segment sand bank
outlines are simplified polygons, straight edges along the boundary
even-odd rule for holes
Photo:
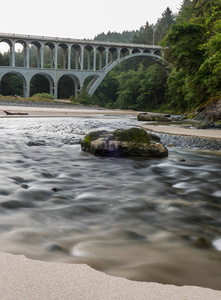
[[[26,299],[31,300],[44,299],[50,300],[63,299],[102,300],[134,300],[142,300],[140,299],[150,300],[221,300],[221,291],[217,291],[204,288],[189,286],[178,287],[171,285],[165,285],[154,283],[137,282],[110,276],[95,270],[86,265],[51,263],[31,260],[22,256],[18,256],[2,253],[0,255],[0,299],[8,300],[10,299],[17,300]]]
[[[217,129],[198,129],[182,128],[181,126],[177,125],[150,125],[147,124],[139,126],[147,130],[155,132],[168,134],[175,135],[192,136],[197,137],[208,138],[221,139],[221,130]]]
[[[69,108],[65,108],[43,107],[34,107],[26,106],[28,107],[20,106],[0,106],[0,117],[55,117],[67,117],[83,115],[83,116],[87,115],[102,114],[117,115],[121,114],[128,115],[136,115],[139,113],[134,111],[126,110],[116,110],[112,109],[94,108]],[[11,113],[26,113],[29,115],[8,115],[3,111],[7,111]]]

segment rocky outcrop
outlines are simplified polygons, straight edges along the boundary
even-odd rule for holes
[[[119,129],[112,132],[106,131],[98,131],[89,133],[81,143],[81,147],[83,151],[89,152],[95,155],[101,156],[114,157],[126,156],[133,157],[163,157],[168,156],[168,150],[159,142],[159,138],[151,134],[148,134],[144,129],[136,128],[132,128],[128,129]]]
[[[196,115],[195,118],[197,120],[202,120],[205,122],[216,122],[221,121],[221,99],[215,99],[217,100],[210,101],[208,102],[204,105],[198,108],[194,113]]]
[[[157,121],[162,122],[169,121],[168,117],[170,117],[169,115],[159,114],[142,113],[139,113],[137,116],[137,120],[140,121]]]

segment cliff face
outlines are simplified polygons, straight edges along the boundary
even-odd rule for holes
[[[221,99],[217,99],[219,100],[216,100],[209,102],[203,106],[199,108],[195,111],[196,115],[195,119],[200,120],[202,120],[206,122],[216,122],[221,121]]]

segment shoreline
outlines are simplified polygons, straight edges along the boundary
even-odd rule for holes
[[[167,285],[150,282],[140,282],[132,281],[123,278],[110,276],[95,270],[84,264],[72,264],[44,262],[35,260],[28,259],[24,256],[4,253],[0,253],[0,269],[1,273],[0,282],[0,287],[1,299],[7,300],[11,299],[16,300],[25,299],[34,300],[49,299],[47,300],[66,299],[110,300],[117,299],[126,300],[130,299],[143,300],[185,300],[189,299],[194,300],[221,300],[221,291],[193,286],[177,286],[166,284]]]
[[[35,106],[24,105],[20,106],[15,105],[10,101],[8,106],[0,102],[0,118],[20,118],[43,117],[74,117],[94,115],[127,115],[136,116],[141,112],[130,110],[119,110],[94,107],[82,107],[75,106],[69,107],[68,105],[65,107],[54,107],[57,105],[53,105],[51,108],[47,103],[46,107],[43,107],[39,104],[35,104]],[[166,125],[157,124],[157,125],[145,122],[141,122],[137,126],[156,133],[161,133],[163,134],[174,135],[192,137],[221,140],[221,129],[196,129],[184,128],[178,125],[172,125],[174,124]],[[13,115],[8,115],[3,111],[7,111],[11,113],[16,113]],[[19,115],[19,113],[25,113],[28,115]]]

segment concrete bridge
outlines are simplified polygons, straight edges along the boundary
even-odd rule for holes
[[[82,88],[86,79],[90,78],[91,80],[87,87],[89,95],[92,95],[105,77],[114,67],[123,61],[135,57],[151,57],[159,61],[165,62],[161,55],[161,47],[153,45],[130,44],[120,43],[99,42],[95,41],[53,37],[38,36],[15,34],[0,33],[0,43],[4,42],[9,45],[10,55],[10,66],[0,66],[0,82],[5,74],[11,73],[19,75],[23,82],[23,91],[24,97],[30,97],[30,83],[32,78],[36,75],[43,75],[48,79],[50,87],[50,92],[56,99],[58,94],[58,83],[62,76],[67,75],[73,80],[75,88],[75,97]],[[15,46],[18,42],[23,48],[23,64],[19,66],[16,65],[16,55]],[[34,65],[30,63],[30,52],[34,47],[37,54],[37,59]],[[46,65],[45,59],[46,50],[50,57],[48,57]],[[62,56],[62,62],[57,60]]]

